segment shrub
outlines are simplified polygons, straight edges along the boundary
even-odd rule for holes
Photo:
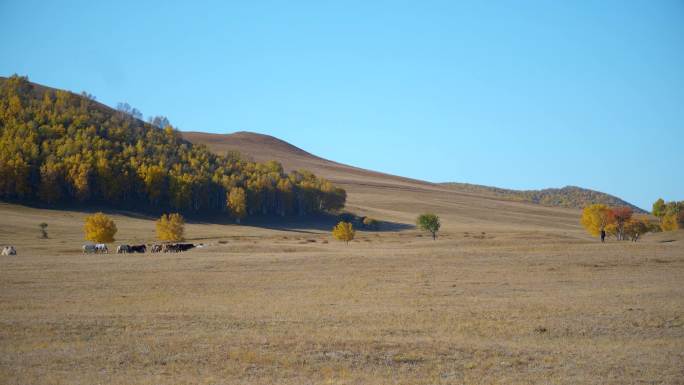
[[[39,226],[41,233],[41,238],[46,239],[48,238],[48,234],[46,228],[47,230],[48,224],[44,222],[42,223],[40,223]]]
[[[109,243],[114,242],[114,236],[117,232],[117,228],[113,220],[111,220],[108,216],[101,212],[85,217],[84,231],[85,235],[85,239],[98,243]]]
[[[624,235],[634,242],[638,240],[640,236],[646,233],[653,231],[653,227],[647,217],[635,217],[627,221],[624,226]]]
[[[345,244],[354,239],[355,235],[355,231],[352,224],[348,222],[341,221],[336,225],[332,231],[332,234],[335,239],[346,242]]]

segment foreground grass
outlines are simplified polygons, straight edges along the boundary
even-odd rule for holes
[[[274,231],[253,239],[225,238],[226,243],[211,242],[208,248],[175,255],[129,255],[85,256],[72,252],[37,251],[0,259],[0,384],[241,384],[310,384],[597,383],[684,383],[684,254],[680,243],[601,244],[544,234],[491,234],[475,237],[461,233],[447,233],[436,243],[413,232],[363,235],[348,247],[337,243],[323,243],[327,235],[288,236]]]

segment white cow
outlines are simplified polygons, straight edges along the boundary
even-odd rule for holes
[[[85,244],[87,245],[83,245],[83,253],[108,253],[108,249],[106,245],[107,244]]]
[[[123,244],[118,246],[116,252],[119,254],[123,253],[127,253],[131,252],[130,247],[130,246],[126,244]]]
[[[1,255],[6,256],[12,255],[16,255],[17,254],[16,250],[14,246],[6,246],[2,248],[2,250]]]

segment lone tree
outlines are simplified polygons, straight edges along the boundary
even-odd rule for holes
[[[332,231],[332,234],[335,239],[346,242],[345,244],[354,239],[355,235],[355,231],[351,223],[342,221],[336,225]]]
[[[177,213],[162,215],[156,223],[157,238],[162,241],[180,241],[184,239],[184,225],[185,225],[183,217]]]
[[[233,216],[238,224],[240,223],[241,219],[245,217],[247,212],[246,207],[246,198],[245,189],[238,187],[232,188],[228,194],[227,204],[232,216]]]
[[[435,240],[438,232],[441,226],[440,220],[438,216],[434,214],[430,213],[426,213],[421,215],[417,218],[417,224],[421,230],[429,232],[432,234],[433,240]]]
[[[117,228],[113,220],[111,220],[108,216],[101,212],[99,212],[85,218],[84,231],[85,235],[85,239],[98,243],[109,243],[114,242],[114,236],[117,232]]]
[[[600,204],[593,204],[584,208],[580,222],[590,235],[595,236],[600,236],[601,231],[605,231],[607,226],[611,223],[611,210],[606,205]]]
[[[48,224],[44,222],[42,223],[40,223],[39,226],[41,233],[41,238],[46,239],[48,238],[48,234],[46,228],[47,230]]]

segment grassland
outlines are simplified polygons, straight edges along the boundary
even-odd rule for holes
[[[625,384],[684,383],[684,236],[680,233],[648,235],[640,243],[597,243],[571,224],[569,210],[550,215],[542,208],[519,205],[524,223],[503,222],[497,202],[483,201],[482,205],[494,205],[492,220],[478,220],[457,199],[437,242],[415,230],[361,233],[349,246],[333,241],[326,230],[298,228],[293,230],[199,223],[188,224],[187,233],[190,241],[207,245],[183,254],[81,255],[83,212],[34,209],[1,203],[0,243],[16,245],[20,255],[0,257],[0,384],[521,384]],[[120,230],[117,238],[126,242],[152,242],[155,226],[149,218],[113,213]],[[410,214],[393,212],[387,199],[373,209],[400,223]],[[356,202],[381,202],[380,197],[358,189]],[[39,239],[38,222],[48,222],[48,240]],[[555,224],[547,226],[540,217]]]

